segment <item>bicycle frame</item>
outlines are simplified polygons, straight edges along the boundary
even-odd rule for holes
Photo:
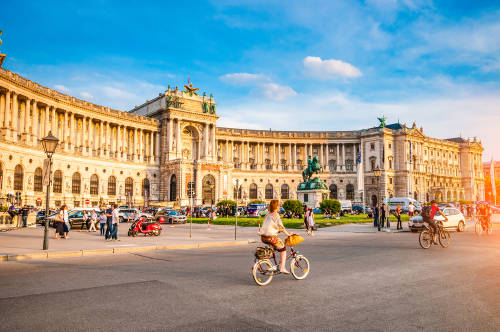
[[[292,248],[294,247],[290,247],[290,254],[286,257],[286,261],[288,261],[290,258],[295,257],[299,253]],[[273,254],[272,257],[275,265],[278,265],[276,257],[276,252],[277,251],[273,250]]]

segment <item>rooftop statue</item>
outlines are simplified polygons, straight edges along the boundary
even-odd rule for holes
[[[386,121],[387,119],[384,115],[382,118],[378,118],[377,116],[377,120],[378,119],[380,123],[379,127],[384,128],[386,127]]]
[[[184,85],[185,91],[186,92],[191,96],[194,94],[194,95],[198,95],[197,90],[198,92],[199,88],[194,88],[192,83],[190,83],[190,80],[188,76],[188,81],[187,85]]]

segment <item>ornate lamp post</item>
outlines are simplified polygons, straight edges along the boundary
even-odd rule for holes
[[[378,165],[373,171],[374,176],[377,178],[377,193],[380,194],[379,181],[380,177],[382,173],[383,172],[379,169]]]
[[[48,236],[49,228],[48,230],[49,222],[49,210],[50,188],[50,181],[52,162],[52,157],[58,145],[59,141],[54,135],[49,131],[48,135],[41,140],[41,143],[45,153],[46,153],[48,160],[47,165],[47,169],[45,174],[46,178],[45,183],[46,181],[46,207],[44,235],[43,250],[48,250]]]

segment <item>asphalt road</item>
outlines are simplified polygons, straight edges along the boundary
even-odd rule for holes
[[[289,276],[277,275],[269,286],[261,287],[255,285],[251,277],[254,245],[249,246],[118,255],[0,263],[0,331],[212,331],[430,331],[500,331],[500,233],[479,238],[468,232],[460,234],[453,233],[453,242],[449,248],[434,247],[428,250],[419,249],[416,233],[320,233],[313,239],[309,238],[296,248],[311,260],[311,272],[307,279],[298,281]]]

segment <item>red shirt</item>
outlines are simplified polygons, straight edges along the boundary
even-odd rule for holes
[[[431,212],[430,217],[433,219],[435,216],[436,212],[440,210],[438,206],[432,206],[431,208]]]

